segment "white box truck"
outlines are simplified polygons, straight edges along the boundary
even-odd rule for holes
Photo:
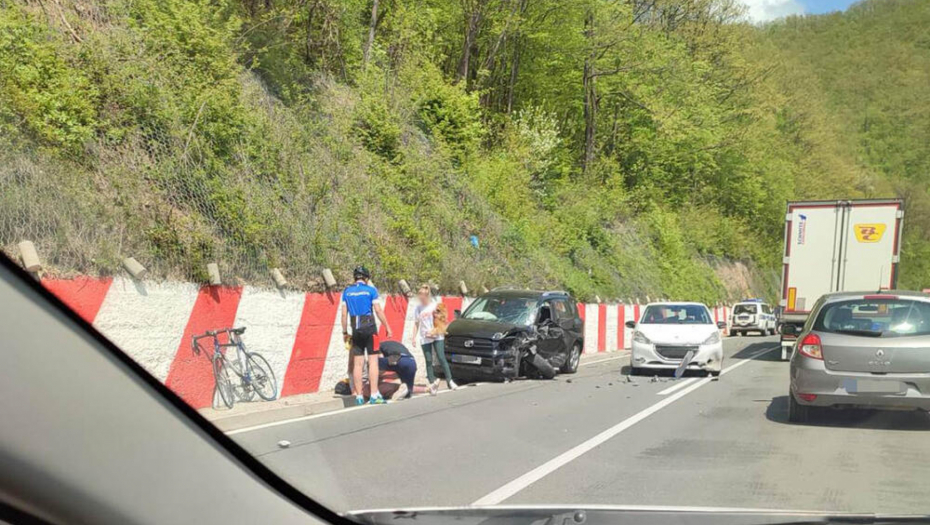
[[[781,299],[782,315],[782,334],[781,339],[782,359],[787,359],[796,341],[797,328],[804,324],[813,305],[823,294],[840,291],[876,291],[896,288],[904,208],[902,199],[869,200],[787,202]]]

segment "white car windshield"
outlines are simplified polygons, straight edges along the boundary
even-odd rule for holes
[[[641,324],[711,324],[711,320],[706,310],[703,306],[690,304],[678,305],[652,305],[648,306],[643,316]]]

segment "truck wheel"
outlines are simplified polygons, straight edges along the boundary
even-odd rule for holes
[[[737,334],[736,330],[731,329],[730,331],[729,329],[729,336],[731,337],[735,337]]]

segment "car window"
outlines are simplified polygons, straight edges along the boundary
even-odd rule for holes
[[[701,305],[649,305],[643,315],[642,324],[711,324],[711,319],[705,307]]]
[[[930,472],[930,379],[887,375],[896,409],[918,410],[916,422],[896,416],[844,421],[829,414],[864,399],[856,388],[875,388],[886,361],[903,366],[890,347],[922,348],[929,315],[915,291],[930,286],[930,0],[0,0],[0,250],[184,402],[228,431],[270,466],[294,477],[298,488],[341,511],[451,505],[465,512],[509,504],[635,506],[814,509],[930,515]],[[831,367],[830,346],[843,333],[877,338],[847,386]],[[816,337],[801,345],[818,322],[824,360],[801,370],[794,356],[805,346],[817,360]],[[798,408],[827,412],[823,426],[791,427]],[[34,412],[16,393],[3,396],[2,406]],[[911,304],[871,303],[862,295],[894,295]],[[542,303],[551,305],[552,330],[538,325]],[[632,416],[636,431],[601,434]],[[54,393],[69,404],[82,402],[78,391]],[[0,371],[13,365],[0,338]],[[70,373],[59,369],[31,372],[46,379]],[[666,413],[635,417],[654,406]]]
[[[566,300],[562,299],[555,299],[550,301],[553,309],[554,318],[558,320],[571,318],[568,304]]]
[[[822,332],[845,333],[885,338],[924,335],[930,334],[930,303],[923,301],[889,298],[891,299],[857,299],[827,303],[817,314],[813,330]]]
[[[756,314],[758,311],[758,304],[736,304],[733,309],[733,315],[744,314]]]

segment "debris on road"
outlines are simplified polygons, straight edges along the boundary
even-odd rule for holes
[[[278,448],[289,448],[291,444],[290,441],[285,440],[281,440],[276,444],[280,447]]]

